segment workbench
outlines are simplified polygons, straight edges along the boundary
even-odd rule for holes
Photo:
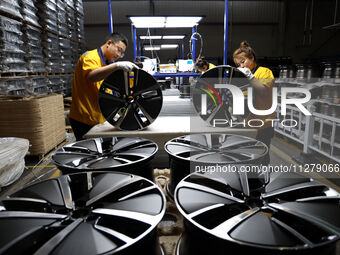
[[[173,138],[185,135],[199,133],[214,133],[237,134],[255,138],[257,132],[255,129],[237,128],[215,128],[210,126],[197,116],[159,116],[154,122],[144,129],[135,131],[123,131],[115,128],[108,122],[94,126],[84,137],[87,138],[108,137],[115,136],[142,137],[156,142],[160,151],[164,150],[164,144]]]

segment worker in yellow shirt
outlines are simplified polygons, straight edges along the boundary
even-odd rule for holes
[[[138,67],[131,62],[127,61],[114,62],[123,57],[129,42],[126,37],[119,33],[112,33],[106,38],[106,42],[101,46],[96,49],[90,51],[86,51],[79,59],[75,68],[73,76],[72,89],[72,102],[69,116],[70,120],[70,123],[77,141],[83,139],[83,137],[91,128],[97,124],[105,122],[105,118],[101,113],[98,101],[98,93],[100,86],[105,78],[115,71],[121,69],[128,72]]]
[[[256,55],[254,50],[250,46],[248,42],[242,41],[239,48],[234,51],[233,56],[234,61],[239,70],[247,77],[251,85],[254,90],[254,98],[253,100],[255,109],[260,110],[266,110],[271,108],[272,104],[272,89],[274,85],[274,78],[273,74],[271,70],[267,68],[259,66],[256,62]],[[253,120],[252,125],[256,126],[260,126],[257,133],[256,139],[263,142],[270,148],[271,139],[274,135],[274,129],[271,121],[266,121],[266,119],[275,119],[275,112],[269,115],[259,116],[251,113],[247,116],[246,123],[251,119],[259,119],[263,121],[264,125],[258,124]],[[270,162],[269,151],[264,160],[263,164],[269,164]]]
[[[214,67],[215,67],[215,65],[211,63],[208,62],[205,58],[206,57],[201,57],[196,60],[195,66],[196,70],[202,73],[202,74],[208,70]]]

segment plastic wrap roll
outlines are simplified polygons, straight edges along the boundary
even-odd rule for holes
[[[0,187],[6,186],[14,182],[20,177],[23,172],[25,165],[24,157],[28,151],[29,145],[29,140],[27,139],[11,137],[7,137],[3,138],[0,138]]]

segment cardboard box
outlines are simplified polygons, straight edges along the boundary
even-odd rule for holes
[[[47,153],[59,144],[66,139],[63,98],[63,96],[59,94],[50,94],[48,95],[38,95],[22,96],[0,95],[0,137],[16,137],[27,138],[30,142],[30,146],[29,151],[30,155],[41,155]]]

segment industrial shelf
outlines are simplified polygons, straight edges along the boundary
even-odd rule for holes
[[[315,107],[314,104],[320,100],[313,100],[313,102],[308,105],[307,108],[313,114],[310,116],[304,116],[297,107],[287,106],[287,118],[298,119],[298,127],[286,128],[278,124],[274,128],[276,132],[302,144],[303,144],[303,152],[308,154],[312,150],[317,152],[337,162],[340,162],[340,157],[335,155],[339,154],[337,150],[340,150],[340,141],[339,137],[340,125],[340,118],[330,116],[315,112],[311,109]],[[282,119],[279,114],[282,106],[278,103],[277,112],[277,118]],[[318,126],[314,125],[318,122]],[[326,144],[327,148],[324,148]]]

